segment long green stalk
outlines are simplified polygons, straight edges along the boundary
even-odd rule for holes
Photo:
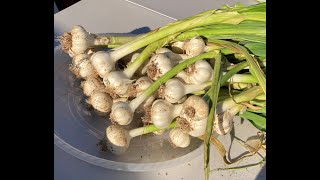
[[[264,20],[263,15],[264,17],[265,12],[258,13],[252,12],[245,12],[242,14],[235,11],[229,11],[231,12],[212,13],[206,14],[202,16],[192,19],[183,21],[182,22],[159,30],[143,38],[128,45],[123,45],[123,47],[117,48],[117,51],[111,51],[110,54],[111,57],[116,60],[121,58],[126,55],[143,47],[153,42],[168,36],[179,32],[188,30],[196,27],[209,25],[212,24],[219,24],[223,23],[230,24],[238,24],[245,20],[255,20],[262,21]],[[263,17],[255,17],[257,16],[261,16]]]
[[[248,62],[250,66],[250,71],[251,69],[253,76],[258,79],[259,84],[263,90],[266,95],[266,80],[265,75],[261,68],[260,68],[259,64],[256,59],[254,59],[244,47],[235,43],[223,40],[211,40],[212,43],[215,43],[224,47],[226,47],[232,49],[237,52],[245,55],[246,59]]]
[[[204,163],[205,179],[207,180],[209,179],[210,171],[210,163],[209,165],[210,159],[210,138],[212,134],[213,123],[215,118],[216,106],[219,93],[221,72],[220,70],[221,66],[221,54],[220,52],[216,58],[215,57],[215,62],[213,72],[213,76],[212,83],[211,87],[209,91],[209,95],[211,100],[211,109],[208,118],[206,127],[206,131],[204,141]]]
[[[227,110],[231,108],[237,104],[237,103],[246,102],[252,100],[259,95],[263,94],[263,91],[261,87],[259,86],[255,86],[234,96],[223,101],[217,103],[216,113],[218,114]]]

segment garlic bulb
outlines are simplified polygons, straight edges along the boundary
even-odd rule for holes
[[[190,145],[191,139],[189,135],[190,134],[188,134],[184,132],[179,128],[173,128],[175,129],[171,129],[169,133],[169,140],[171,144],[175,147],[180,147],[184,148]]]
[[[200,60],[193,64],[187,68],[187,73],[190,81],[194,84],[202,84],[208,82],[212,77],[213,69],[210,64],[206,61],[202,60]]]
[[[184,51],[183,47],[185,43],[184,41],[176,41],[178,42],[174,42],[171,46],[172,51],[175,53],[181,54],[185,52]]]
[[[110,72],[115,70],[115,62],[111,57],[109,53],[102,51],[98,51],[93,54],[92,55],[90,59],[91,63],[101,78],[102,78],[107,74]]]
[[[119,155],[123,153],[128,149],[131,139],[135,137],[157,131],[161,130],[157,128],[156,128],[152,125],[150,125],[130,130],[130,131],[125,130],[125,129],[120,126],[116,125],[110,125],[110,126],[106,128],[106,135],[104,140],[106,141],[107,148],[110,152],[114,154]],[[173,128],[175,124],[171,124],[169,128]]]
[[[168,127],[173,120],[175,118],[179,115],[182,108],[182,104],[174,105],[165,100],[157,99],[159,100],[154,101],[151,108],[151,122],[157,127],[161,129]]]
[[[177,78],[172,78],[166,82],[164,88],[160,90],[160,96],[164,97],[165,99],[171,103],[175,103],[177,102],[183,97],[187,94],[198,91],[202,90],[209,86],[211,84],[203,84],[195,85],[193,84],[187,85],[182,82]]]
[[[175,61],[181,61],[185,59],[186,59],[190,58],[185,54],[177,54],[166,48],[158,48],[160,49],[156,50],[156,54],[163,54],[169,58],[170,60]]]
[[[227,110],[226,111],[221,113],[217,115],[216,113],[215,118],[215,119],[213,127],[213,130],[217,133],[221,135],[224,135],[228,133],[232,130],[233,126],[233,119],[235,115],[241,111],[244,107],[243,105],[237,105],[232,108]]]
[[[81,88],[83,89],[83,93],[87,96],[91,96],[91,95],[94,91],[98,91],[103,92],[105,91],[105,87],[102,82],[103,81],[101,81],[96,77],[90,77],[88,78],[84,81],[81,82]]]
[[[206,51],[206,46],[202,38],[200,37],[194,37],[192,38],[188,41],[186,41],[183,47],[183,50],[184,48],[186,54],[190,57],[193,57],[201,54]]]
[[[83,53],[87,50],[87,48],[94,45],[95,37],[95,35],[88,33],[82,26],[76,25],[78,26],[74,26],[71,30],[71,32],[64,33],[63,35],[59,37],[59,42],[60,40],[61,45],[60,47],[66,52],[68,53],[70,57],[73,57],[78,54]]]
[[[128,79],[122,71],[112,71],[104,76],[103,78],[103,82],[107,89],[110,94],[115,94],[121,97],[127,97],[129,96],[128,92],[129,88],[131,88],[133,81],[133,80]]]
[[[156,54],[152,56],[148,65],[147,66],[147,74],[152,80],[156,80],[162,76],[164,74],[170,70],[174,65],[174,64],[166,55],[162,54]]]
[[[126,125],[130,124],[130,123],[133,119],[133,115],[134,111],[131,108],[128,103],[119,101],[115,103],[114,103],[111,110],[110,118],[112,122],[121,125]]]
[[[115,125],[110,125],[106,130],[106,137],[105,139],[107,143],[107,147],[110,152],[114,154],[119,155],[125,152],[128,148],[130,143],[131,137],[128,132],[128,131],[119,126]]]
[[[70,71],[74,73],[76,76],[76,77],[80,78],[80,77],[85,79],[91,76],[97,76],[97,72],[96,72],[94,67],[92,65],[89,59],[91,57],[87,54],[78,54],[72,59],[72,63],[70,67]]]
[[[95,92],[92,92],[90,97],[88,98],[87,103],[92,105],[92,107],[103,115],[104,115],[110,112],[113,103],[112,99],[107,93],[98,91],[93,91]]]
[[[192,95],[183,103],[183,106],[179,116],[179,118],[177,118],[177,125],[185,132],[192,136],[197,137],[203,135],[205,132],[207,120],[209,112],[209,107],[207,103],[202,98],[198,96]]]

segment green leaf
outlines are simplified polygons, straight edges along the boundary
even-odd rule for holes
[[[261,56],[266,57],[266,44],[258,43],[248,43],[244,45],[248,50],[249,48],[249,51],[257,56]]]
[[[252,112],[249,112],[247,111],[242,114],[240,114],[240,117],[248,120],[258,129],[265,132],[266,130],[266,117],[261,116]]]

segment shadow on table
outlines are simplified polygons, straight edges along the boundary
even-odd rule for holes
[[[262,169],[261,169],[255,180],[265,180],[266,178],[266,165],[265,163]]]

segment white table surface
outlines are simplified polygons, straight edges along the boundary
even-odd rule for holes
[[[189,0],[174,0],[176,1],[164,0],[159,1],[153,0],[134,0],[130,1],[122,0],[83,0],[59,12],[55,13],[54,18],[54,32],[55,36],[70,30],[72,26],[77,24],[81,25],[91,32],[96,33],[106,32],[107,33],[125,33],[130,32],[136,29],[141,32],[156,28],[178,19],[186,17],[209,9],[216,8],[224,4],[232,5],[238,1],[232,0],[205,0],[201,1]],[[175,167],[157,171],[145,172],[128,172],[111,170],[99,167],[80,160],[65,152],[57,146],[54,146],[54,180],[104,180],[109,179],[120,180],[124,179],[137,180],[151,179],[155,180],[168,179],[174,180],[179,179],[187,180],[204,179],[203,166],[203,157],[202,155],[185,164]],[[239,170],[217,171],[212,172],[210,179],[241,179],[245,180],[262,179],[266,179],[265,167],[256,166]],[[256,134],[257,130],[249,123],[245,120],[240,126],[240,120],[236,118],[235,123],[236,128],[235,132],[236,136],[244,140],[248,137]],[[212,145],[211,150],[211,168],[220,168],[227,167],[224,162]],[[231,158],[234,158],[246,151],[237,143],[233,142],[231,150]],[[231,166],[239,166],[256,163],[262,158],[256,155]],[[230,134],[223,137],[218,138],[227,148],[230,144]],[[253,4],[255,1],[243,0],[238,0],[244,4]],[[54,47],[58,44],[54,42]],[[265,153],[260,152],[263,156]]]

